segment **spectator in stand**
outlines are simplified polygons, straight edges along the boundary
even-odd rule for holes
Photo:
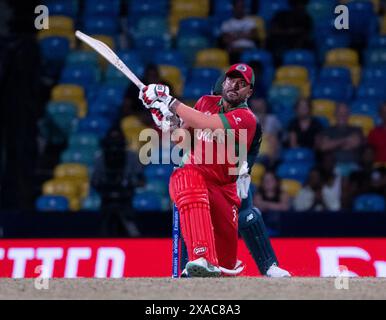
[[[301,98],[298,102],[296,106],[296,118],[291,121],[288,128],[289,134],[289,144],[290,148],[294,148],[301,147],[313,149],[314,148],[317,136],[323,129],[323,127],[319,121],[314,117],[312,116],[311,109],[312,111],[310,99]]]
[[[261,186],[256,192],[254,198],[254,205],[262,211],[284,211],[289,210],[290,206],[290,199],[288,194],[282,190],[280,181],[273,171],[268,170],[263,174]]]
[[[368,137],[368,143],[374,148],[375,154],[375,163],[381,163],[386,164],[386,101],[381,106],[379,110],[379,115],[382,120],[382,124],[371,130]]]
[[[152,117],[150,112],[143,112],[143,107],[141,102],[138,98],[139,93],[138,89],[134,84],[130,84],[126,93],[122,109],[122,117],[130,115],[134,115],[138,117],[144,124],[149,126],[153,126],[153,122]],[[142,77],[142,82],[146,84],[153,83],[157,83],[167,85],[170,89],[172,95],[173,88],[168,82],[161,78],[157,65],[153,64],[148,64],[146,67],[143,78]]]
[[[364,140],[362,132],[360,128],[348,124],[350,114],[349,107],[345,104],[342,103],[337,105],[336,110],[336,125],[325,129],[322,132],[319,139],[317,139],[317,148],[321,153],[332,152],[334,155],[336,163],[336,169],[342,176],[347,176],[354,170],[358,169],[360,160],[361,151],[363,146]]]
[[[316,167],[310,171],[308,180],[306,184],[299,192],[295,199],[294,198],[293,206],[296,211],[323,211],[325,210],[336,211],[340,209],[340,195],[339,184],[335,184],[333,188],[330,187],[324,180],[325,180],[320,171]]]
[[[274,166],[278,159],[280,154],[280,135],[282,130],[282,126],[280,122],[274,114],[267,113],[267,105],[264,99],[252,97],[248,102],[250,108],[255,115],[258,119],[262,127],[263,136],[262,137],[262,143],[260,148],[259,157],[264,163],[265,166],[269,168]]]
[[[220,40],[222,44],[226,49],[229,53],[230,57],[230,63],[233,64],[239,62],[239,57],[241,52],[247,49],[251,49],[256,47],[257,37],[257,32],[256,23],[254,19],[246,15],[245,9],[245,5],[243,0],[234,0],[233,5],[233,17],[228,20],[224,21],[221,27],[221,31]]]
[[[283,10],[276,13],[270,22],[270,26],[267,38],[267,47],[274,55],[275,64],[278,64],[284,52],[289,49],[312,48],[311,34],[312,26],[312,18],[308,15],[306,7],[308,0],[288,0],[291,8],[288,10]]]

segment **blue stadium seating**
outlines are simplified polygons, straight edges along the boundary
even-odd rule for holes
[[[90,211],[97,211],[101,209],[102,201],[102,200],[99,194],[94,190],[90,190],[89,194],[82,200],[81,209],[81,210]]]
[[[60,62],[64,62],[70,50],[69,40],[65,37],[53,36],[51,37],[47,37],[39,41],[40,48],[43,59],[53,62],[57,61]]]
[[[312,165],[314,163],[315,159],[314,151],[312,149],[304,148],[290,148],[292,149],[287,149],[283,151],[282,156],[283,161],[288,162],[298,162],[307,163]]]
[[[90,64],[96,66],[97,66],[99,62],[98,61],[99,57],[96,51],[88,51],[74,50],[69,53],[66,59],[66,63],[67,65],[76,64]]]
[[[379,117],[378,114],[378,109],[380,104],[378,100],[366,99],[368,98],[360,99],[362,98],[354,100],[351,104],[350,109],[352,114],[357,114],[366,115],[372,117],[375,122],[378,122]]]
[[[155,53],[154,62],[155,64],[160,65],[170,65],[178,67],[181,70],[184,75],[187,73],[187,67],[184,55],[179,51],[177,50],[172,49],[170,50],[166,50],[160,51]]]
[[[75,18],[78,12],[78,8],[79,8],[77,0],[48,0],[45,5],[48,7],[50,16],[51,15],[61,15],[68,16],[74,18]]]
[[[372,37],[371,37],[369,41],[368,46],[370,48],[386,48],[386,36],[384,35],[382,36],[376,35]]]
[[[207,37],[197,36],[178,36],[177,38],[177,42],[176,46],[179,51],[184,55],[185,61],[186,61],[188,65],[193,65],[195,61],[195,57],[197,52],[200,50],[205,49],[210,47],[210,43]]]
[[[159,164],[150,164],[146,166],[145,165],[144,173],[147,181],[160,180],[168,181],[168,180],[170,176],[173,171],[174,167],[173,165]]]
[[[118,21],[115,17],[103,16],[87,16],[85,17],[84,18],[84,32],[88,34],[101,34],[105,35],[114,36],[116,35],[119,29],[119,26]]]
[[[198,82],[202,81],[206,83],[209,82],[214,86],[218,78],[222,75],[222,71],[220,69],[214,68],[199,67],[195,67],[190,69],[190,73],[188,79],[188,81],[193,82]]]
[[[377,25],[377,18],[373,8],[373,3],[370,1],[351,1],[346,4],[349,12],[349,28],[348,30],[353,41],[360,41],[364,40],[372,34],[376,33]]]
[[[140,1],[131,1],[129,2],[128,11],[128,15],[129,19],[131,19],[137,17],[142,17],[146,15],[151,15],[168,16],[169,2],[168,0],[156,0],[158,1],[150,0],[142,0]]]
[[[324,82],[329,83],[327,82],[336,83],[342,83],[348,85],[352,84],[351,76],[351,72],[348,68],[340,67],[325,67],[320,70],[319,79],[320,82]]]
[[[268,102],[272,105],[278,104],[279,105],[288,106],[292,108],[296,103],[298,100],[300,96],[300,92],[298,88],[294,86],[286,85],[275,85],[270,88],[268,95]]]
[[[107,15],[117,17],[119,16],[120,8],[120,0],[87,0],[85,1],[84,10],[84,14],[88,16],[102,15],[105,16]]]
[[[122,105],[126,90],[125,86],[110,84],[104,84],[99,87],[99,89],[95,99],[98,101],[107,103],[109,105],[113,108],[116,109],[120,107]]]
[[[143,37],[138,37],[134,39],[134,46],[138,51],[142,59],[146,63],[152,63],[157,51],[169,49],[171,48],[171,40],[169,37],[147,36]]]
[[[205,79],[200,79],[202,80],[198,81],[187,82],[184,87],[183,94],[183,98],[189,100],[196,100],[200,98],[201,96],[210,94],[211,89],[213,86],[213,82],[210,81]]]
[[[252,49],[248,50],[244,50],[240,57],[240,61],[246,63],[250,63],[253,61],[259,61],[263,68],[263,80],[264,84],[268,87],[271,85],[274,75],[274,70],[272,54],[268,51],[263,49]]]
[[[337,0],[310,0],[307,5],[307,11],[310,16],[314,22],[315,22],[319,21],[323,19],[327,19],[331,18],[334,12],[334,9],[337,4]]]
[[[312,166],[308,166],[303,163],[291,163],[293,162],[288,163],[284,162],[284,163],[280,164],[276,172],[279,178],[284,179],[291,179],[296,180],[303,184],[307,180],[309,172]]]
[[[376,212],[385,212],[386,208],[385,198],[383,196],[376,194],[365,194],[357,197],[354,201],[353,210],[355,211]]]
[[[349,34],[343,32],[338,34],[334,33],[321,34],[317,33],[315,36],[316,38],[316,42],[318,53],[318,58],[319,62],[323,63],[325,59],[325,53],[330,50],[332,49],[349,47],[349,46],[351,42]]]
[[[145,70],[145,66],[140,53],[136,50],[117,50],[117,54],[122,61],[140,78],[143,76]],[[106,83],[126,85],[129,84],[129,79],[120,71],[112,65],[109,64],[106,71]]]
[[[345,103],[349,102],[353,94],[353,89],[352,85],[348,85],[343,83],[335,82],[334,83],[328,82],[320,82],[318,81],[313,88],[312,93],[312,97],[315,99],[328,99],[333,100],[339,102],[345,102]]]
[[[376,49],[369,49],[364,52],[364,56],[365,66],[368,67],[379,67],[386,68],[386,48],[378,48]]]
[[[386,66],[384,67],[372,67],[366,68],[362,70],[361,84],[368,83],[385,83],[386,81]]]
[[[141,37],[151,36],[156,37],[160,37],[165,36],[168,32],[169,27],[167,17],[158,15],[152,15],[148,16],[140,17],[133,27],[131,27],[133,23],[130,19],[129,22],[129,27],[134,38]]]
[[[259,6],[258,13],[264,20],[268,22],[269,21],[273,18],[276,13],[281,11],[290,9],[290,7],[287,0],[272,0],[270,1],[259,1]]]
[[[208,19],[204,18],[192,17],[193,18],[188,18],[180,20],[178,32],[179,37],[180,36],[201,36],[206,37],[210,36],[212,32],[212,28],[211,21]]]
[[[366,84],[362,84],[358,87],[357,94],[357,98],[364,98],[376,100],[381,101],[386,100],[386,98],[385,83],[364,83]]]
[[[133,209],[139,212],[154,211],[164,211],[169,209],[170,208],[169,199],[165,197],[163,197],[159,194],[155,192],[151,191],[143,191],[145,192],[136,193],[134,196],[132,201]]]
[[[233,15],[233,7],[232,0],[214,0],[213,3],[213,12],[214,16],[223,21],[228,19],[232,17]]]
[[[69,138],[69,148],[94,148],[95,150],[99,149],[99,139],[97,135],[90,133],[73,133]]]
[[[87,88],[87,87],[100,81],[101,75],[100,69],[98,67],[88,64],[72,64],[67,66],[63,69],[61,74],[60,83],[64,83],[77,84]]]
[[[98,153],[94,148],[89,148],[83,147],[81,148],[73,148],[67,149],[62,153],[60,158],[62,163],[78,163],[83,164],[89,167],[93,167]]]
[[[89,103],[88,106],[87,116],[90,117],[100,117],[108,120],[108,122],[112,122],[116,120],[118,116],[119,111],[117,108],[105,101],[99,100],[98,99]]]
[[[98,116],[88,116],[78,121],[77,133],[78,132],[85,132],[92,133],[96,134],[100,138],[104,137],[111,125],[110,121],[108,119]]]
[[[41,195],[36,201],[35,206],[37,211],[57,211],[61,212],[68,211],[69,209],[69,202],[67,198],[63,196],[47,195]]]

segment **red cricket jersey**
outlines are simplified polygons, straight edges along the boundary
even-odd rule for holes
[[[235,151],[243,150],[249,152],[253,143],[256,132],[257,124],[257,120],[255,116],[245,103],[224,112],[221,96],[208,96],[200,97],[194,108],[199,111],[208,114],[219,114],[225,129],[235,129],[232,132],[220,129],[216,131],[191,129],[192,138],[194,134],[194,143],[193,148],[184,158],[183,165],[192,165],[202,173],[206,180],[219,185],[225,185],[230,183],[234,183],[237,179],[237,175],[231,174],[229,168],[234,168],[239,164],[235,163],[237,159],[233,155],[239,156]],[[234,133],[235,137],[229,137]],[[233,141],[237,142],[234,145]],[[247,159],[245,154],[245,161]]]

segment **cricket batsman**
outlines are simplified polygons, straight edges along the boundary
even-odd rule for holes
[[[181,231],[187,247],[189,261],[186,265],[186,270],[190,277],[213,277],[222,275],[239,275],[245,267],[237,258],[238,226],[238,209],[242,203],[237,188],[238,173],[234,174],[230,169],[235,169],[237,164],[224,154],[219,156],[226,162],[219,161],[217,152],[212,155],[206,155],[206,150],[217,150],[224,141],[218,136],[213,135],[209,137],[202,134],[202,130],[222,131],[226,141],[232,134],[235,140],[234,149],[240,151],[244,146],[248,153],[257,153],[261,136],[261,128],[255,116],[248,108],[246,102],[253,92],[254,78],[253,70],[247,64],[235,64],[230,67],[223,82],[221,96],[202,96],[193,109],[169,95],[169,87],[152,83],[140,91],[139,97],[147,109],[151,109],[153,114],[159,110],[164,114],[167,110],[178,116],[184,123],[183,127],[194,133],[194,140],[200,140],[204,146],[197,148],[198,144],[194,144],[194,148],[187,154],[186,161],[177,169],[173,173],[170,180],[169,191],[172,199],[177,205],[180,215]],[[240,133],[242,129],[247,132],[246,136]],[[213,144],[212,148],[206,148],[206,144]],[[213,162],[208,162],[206,158],[212,158]]]

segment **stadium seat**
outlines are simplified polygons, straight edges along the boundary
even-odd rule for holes
[[[258,61],[264,66],[273,66],[273,60],[272,55],[269,51],[262,49],[248,49],[250,50],[246,50],[241,54],[240,61],[241,61],[245,63],[249,63],[252,61]]]
[[[78,117],[84,117],[87,112],[87,105],[84,94],[84,90],[81,86],[72,84],[59,84],[54,86],[51,92],[51,100],[55,102],[68,102],[72,103],[77,107],[78,111]]]
[[[118,17],[120,12],[120,0],[86,0],[84,6],[84,14],[87,16],[109,16]]]
[[[101,102],[105,102],[106,103],[116,110],[121,107],[122,104],[124,99],[125,93],[127,88],[125,86],[110,84],[102,84],[98,89],[98,91],[95,97],[96,100]]]
[[[148,15],[154,15],[165,16],[168,14],[169,4],[169,0],[156,0],[158,1],[150,0],[143,0],[139,1],[128,1],[128,16],[130,20],[136,17],[142,17]]]
[[[340,48],[345,48],[349,46],[351,41],[349,35],[345,33],[331,33],[329,34],[324,34],[317,36],[316,44],[318,48],[318,50],[319,62],[324,63],[325,59],[326,53],[333,49]]]
[[[103,35],[113,36],[117,34],[119,30],[119,26],[117,18],[112,16],[85,16],[84,18],[84,22],[83,29],[86,34]]]
[[[323,117],[327,119],[328,119],[330,125],[334,123],[335,119],[335,111],[336,105],[334,101],[325,99],[315,99],[313,100],[312,101],[312,112],[313,116],[318,117]]]
[[[271,105],[277,104],[282,105],[288,106],[292,108],[294,107],[297,102],[300,96],[300,91],[297,87],[289,85],[273,85],[269,91],[268,96],[268,100]]]
[[[386,48],[381,48],[377,49],[369,49],[365,51],[365,55],[364,59],[366,68],[367,67],[380,67],[385,68],[386,66]]]
[[[281,182],[281,189],[285,192],[291,197],[296,197],[302,187],[302,185],[299,181],[291,179],[282,179]]]
[[[307,7],[307,12],[310,16],[314,22],[315,22],[319,21],[323,19],[327,19],[331,17],[334,11],[334,9],[337,4],[336,5],[336,0],[312,0],[308,2]]]
[[[300,91],[301,96],[307,98],[310,94],[310,86],[307,69],[305,67],[292,65],[288,65],[286,66],[282,66],[277,69],[276,72],[274,84],[277,85],[292,85],[298,87]]]
[[[332,49],[327,52],[326,55],[325,66],[337,66],[350,67],[359,65],[359,58],[358,54],[355,50],[348,48],[335,48],[337,49]]]
[[[300,162],[309,164],[313,164],[315,160],[315,156],[313,151],[312,149],[304,148],[291,148],[283,151],[282,158],[284,162]]]
[[[364,98],[382,101],[386,99],[385,83],[366,83],[361,85],[360,85],[357,91],[357,98]]]
[[[386,36],[384,35],[375,35],[369,39],[368,43],[368,47],[371,48],[377,49],[378,48],[386,48]]]
[[[256,163],[252,166],[250,175],[251,177],[251,183],[257,186],[260,186],[261,180],[265,172],[265,168],[262,164]]]
[[[179,24],[178,33],[179,36],[193,36],[191,35],[207,37],[212,34],[212,27],[209,19],[205,18],[193,17],[189,18],[187,18],[180,20]]]
[[[37,211],[43,211],[47,212],[56,211],[64,212],[69,210],[69,202],[67,198],[63,196],[55,195],[42,195],[36,200],[35,207]]]
[[[298,181],[303,184],[307,179],[308,178],[308,174],[311,168],[304,165],[304,163],[283,163],[278,166],[276,172],[279,178],[284,179],[289,179]]]
[[[88,167],[93,167],[94,163],[95,163],[95,159],[98,154],[98,152],[93,148],[87,148],[83,147],[81,148],[77,148],[71,147],[71,148],[64,151],[61,155],[61,162],[64,163],[78,163],[86,165]]]
[[[172,49],[173,50],[169,50],[161,51],[157,52],[154,58],[154,63],[158,65],[169,65],[178,67],[181,71],[183,75],[185,75],[187,67],[186,68],[186,63],[185,59],[183,55],[180,51]]]
[[[146,37],[148,36],[153,37],[157,36],[158,37],[162,37],[169,32],[169,28],[167,18],[164,16],[156,15],[152,16],[144,16],[139,19],[136,24],[134,28],[132,28],[132,33],[133,37]]]
[[[170,209],[170,202],[168,197],[163,197],[159,194],[155,192],[149,191],[143,191],[141,192],[137,192],[134,196],[132,202],[133,209],[138,212],[155,211],[165,211]]]
[[[101,76],[100,70],[98,67],[88,64],[72,64],[65,67],[62,72],[60,80],[61,83],[73,84],[77,84],[86,88],[90,85],[100,82]]]
[[[366,138],[369,133],[374,127],[375,126],[373,118],[369,116],[364,115],[352,114],[349,118],[349,124],[353,126],[356,126],[361,128],[364,135]]]
[[[139,37],[135,38],[134,44],[135,48],[139,51],[140,56],[145,63],[149,63],[153,62],[156,53],[162,50],[170,49],[171,45],[170,36],[157,37],[159,36],[146,36],[144,37]]]
[[[350,1],[347,5],[348,10],[350,14],[350,26],[348,30],[354,42],[363,41],[372,34],[376,32],[377,26],[377,20],[372,1]]]
[[[63,196],[68,198],[68,199],[72,197],[76,197],[79,195],[79,191],[78,186],[75,181],[65,178],[55,178],[45,182],[43,185],[43,194],[46,195],[58,195]]]
[[[62,63],[65,61],[66,57],[70,51],[70,44],[67,38],[63,37],[54,36],[50,37],[47,37],[40,40],[39,43],[40,51],[41,49],[42,58],[52,63],[57,61]]]
[[[185,60],[189,66],[194,64],[197,52],[201,50],[209,47],[209,41],[206,37],[198,36],[181,36],[177,37],[177,50],[181,52],[184,56]]]
[[[89,64],[95,66],[99,65],[98,64],[98,56],[97,52],[93,51],[86,51],[74,50],[76,51],[72,51],[67,55],[66,59],[66,63],[67,65],[76,64]]]
[[[372,212],[385,212],[386,208],[385,198],[383,196],[376,194],[365,194],[359,196],[355,198],[353,208],[354,211],[359,212],[357,211]]]
[[[51,143],[55,145],[64,143],[72,131],[77,117],[77,107],[69,102],[54,102],[52,101],[48,103],[44,117],[39,124],[40,130],[41,135],[46,139],[48,143]]]
[[[50,15],[54,16],[59,15],[67,16],[70,17],[75,18],[78,12],[78,1],[74,0],[51,0],[46,3],[46,4],[49,10]]]
[[[84,148],[82,147],[89,148],[94,148],[95,150],[99,149],[99,139],[97,135],[90,133],[73,133],[69,138],[69,143],[68,141],[69,148]]]
[[[259,1],[259,3],[258,14],[267,22],[268,22],[273,18],[276,13],[284,10],[288,10],[291,8],[290,7],[287,0],[273,0],[271,1]]]
[[[314,53],[312,51],[304,49],[293,49],[285,52],[283,58],[283,64],[286,65],[298,65],[303,66],[307,68],[309,67],[313,67],[316,65],[316,61]]]
[[[111,125],[111,123],[105,118],[98,116],[87,116],[79,121],[78,123],[77,132],[84,132],[97,134],[99,138],[103,138],[109,129]]]
[[[214,48],[210,48],[212,49],[204,49],[197,52],[195,67],[213,67],[223,69],[223,68],[227,68],[229,65],[229,56],[227,52],[227,51],[220,49]]]
[[[380,35],[386,35],[386,14],[385,14],[381,17],[380,17],[379,21],[380,27],[379,26],[380,31]]]
[[[144,167],[144,174],[145,176],[147,181],[159,180],[162,181],[169,181],[170,175],[172,174],[173,170],[173,165],[157,164],[150,164]]]
[[[340,83],[322,82],[317,82],[313,88],[312,95],[313,99],[324,99],[333,100],[337,102],[349,102],[352,96],[353,92],[353,88],[351,85],[347,85]]]
[[[158,67],[160,74],[161,78],[166,80],[173,87],[171,88],[175,95],[180,96],[181,96],[184,84],[184,81],[182,73],[178,67],[171,65],[159,65]]]
[[[386,81],[386,66],[384,67],[373,67],[365,68],[362,73],[361,82],[362,84],[367,83],[385,83]]]
[[[71,17],[59,15],[51,15],[50,13],[49,22],[49,28],[51,31],[63,33],[74,33],[74,21]]]
[[[201,79],[203,80],[191,82],[187,82],[184,87],[183,95],[183,99],[186,100],[197,100],[204,95],[210,94],[211,89],[213,85],[213,82],[205,80]]]
[[[83,179],[84,180],[88,180],[88,171],[87,167],[81,164],[75,163],[64,163],[57,165],[54,169],[54,177],[57,178],[62,178],[66,177]]]
[[[350,71],[348,68],[342,67],[325,67],[320,70],[319,79],[319,81],[324,82],[334,82],[346,84],[352,84],[352,80]]]
[[[218,68],[217,68],[195,67],[190,69],[190,73],[188,79],[188,81],[193,82],[197,82],[202,81],[206,83],[209,82],[213,83],[213,87],[216,82],[218,78],[222,75],[222,70]]]
[[[87,211],[98,211],[101,209],[102,201],[102,200],[99,194],[95,191],[90,192],[82,201],[81,204],[81,209]]]
[[[351,114],[362,115],[370,116],[377,125],[377,120],[379,119],[378,114],[379,105],[380,105],[379,101],[365,98],[363,99],[360,98],[355,100],[350,104],[350,108]]]

